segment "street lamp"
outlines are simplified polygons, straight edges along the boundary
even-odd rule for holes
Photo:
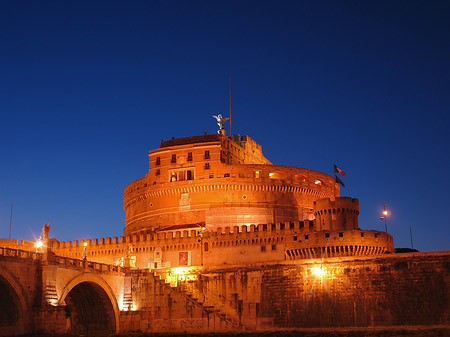
[[[87,253],[86,249],[87,245],[87,242],[84,242],[83,245],[83,260],[86,260],[87,258]]]
[[[384,203],[384,209],[383,214],[384,216],[379,218],[382,220],[384,220],[385,224],[385,230],[387,235],[387,219],[388,211],[387,211]]]
[[[43,247],[43,241],[42,243],[41,238],[40,238],[36,241],[35,245],[36,251],[36,253],[40,251],[39,250]]]
[[[384,203],[384,209],[382,214],[385,216],[379,218],[382,220],[384,220],[385,224],[386,240],[386,244],[389,245],[389,239],[387,231],[387,222],[388,210],[387,212],[386,208]],[[387,246],[386,249],[388,248]]]
[[[201,266],[203,266],[203,248],[204,250],[203,243],[203,232],[205,231],[205,227],[203,226],[201,226],[201,230],[199,231],[198,231],[200,238],[201,257]]]

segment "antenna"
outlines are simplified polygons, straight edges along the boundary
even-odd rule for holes
[[[231,110],[231,75],[229,75],[229,109],[230,125],[230,137],[233,138],[232,131],[232,127]]]
[[[11,229],[12,223],[13,207],[13,203],[11,203],[11,209],[10,222],[9,235],[9,239],[11,239]]]

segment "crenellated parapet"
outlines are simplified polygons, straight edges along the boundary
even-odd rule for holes
[[[316,231],[313,220],[251,225],[218,227],[213,230],[199,227],[182,230],[165,231],[108,238],[92,239],[81,241],[55,242],[52,248],[57,255],[78,258],[82,257],[84,248],[88,260],[112,264],[123,264],[128,259],[132,260],[131,265],[138,268],[155,268],[174,267],[192,265],[210,265],[252,263],[292,259],[301,259],[336,256],[373,255],[393,252],[393,244],[392,237],[383,232],[362,230]]]
[[[326,230],[351,230],[358,229],[359,202],[357,198],[343,197],[337,197],[333,200],[327,198],[319,199],[314,202],[314,207],[315,225],[317,231]]]

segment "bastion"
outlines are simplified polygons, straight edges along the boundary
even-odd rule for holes
[[[89,334],[119,332],[183,332],[256,331],[300,328],[439,326],[450,326],[450,251],[396,254],[392,236],[386,232],[359,228],[359,199],[342,196],[335,176],[304,168],[272,164],[263,154],[262,147],[248,136],[226,137],[222,119],[218,119],[221,128],[219,133],[165,140],[149,154],[149,168],[146,175],[127,185],[124,193],[125,227],[123,236],[87,239],[63,242],[49,236],[50,225],[44,225],[42,240],[38,242],[0,239],[0,335],[64,333]]]

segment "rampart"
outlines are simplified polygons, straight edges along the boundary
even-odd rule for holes
[[[182,289],[211,306],[220,307],[222,311],[249,330],[306,328],[369,327],[435,326],[450,326],[450,251],[437,252],[393,254],[371,257],[358,256],[323,259],[314,259],[291,262],[261,264],[248,266],[225,266],[204,268],[200,270],[196,268],[176,268],[160,272],[160,275],[175,287]],[[145,284],[145,275],[137,274],[132,277],[133,284]],[[139,297],[140,291],[137,291],[135,301],[145,300]]]
[[[215,231],[209,231],[199,226],[197,229],[159,232],[136,235],[78,241],[58,242],[53,239],[52,248],[57,255],[75,258],[82,258],[85,248],[87,260],[111,264],[123,264],[127,258],[132,260],[132,266],[139,268],[159,268],[195,265],[219,265],[223,264],[252,263],[340,256],[356,256],[373,255],[393,252],[393,244],[392,237],[383,232],[362,230],[315,231],[314,221],[295,221],[297,222],[252,225],[219,228]],[[180,260],[180,256],[187,256],[186,260]]]

